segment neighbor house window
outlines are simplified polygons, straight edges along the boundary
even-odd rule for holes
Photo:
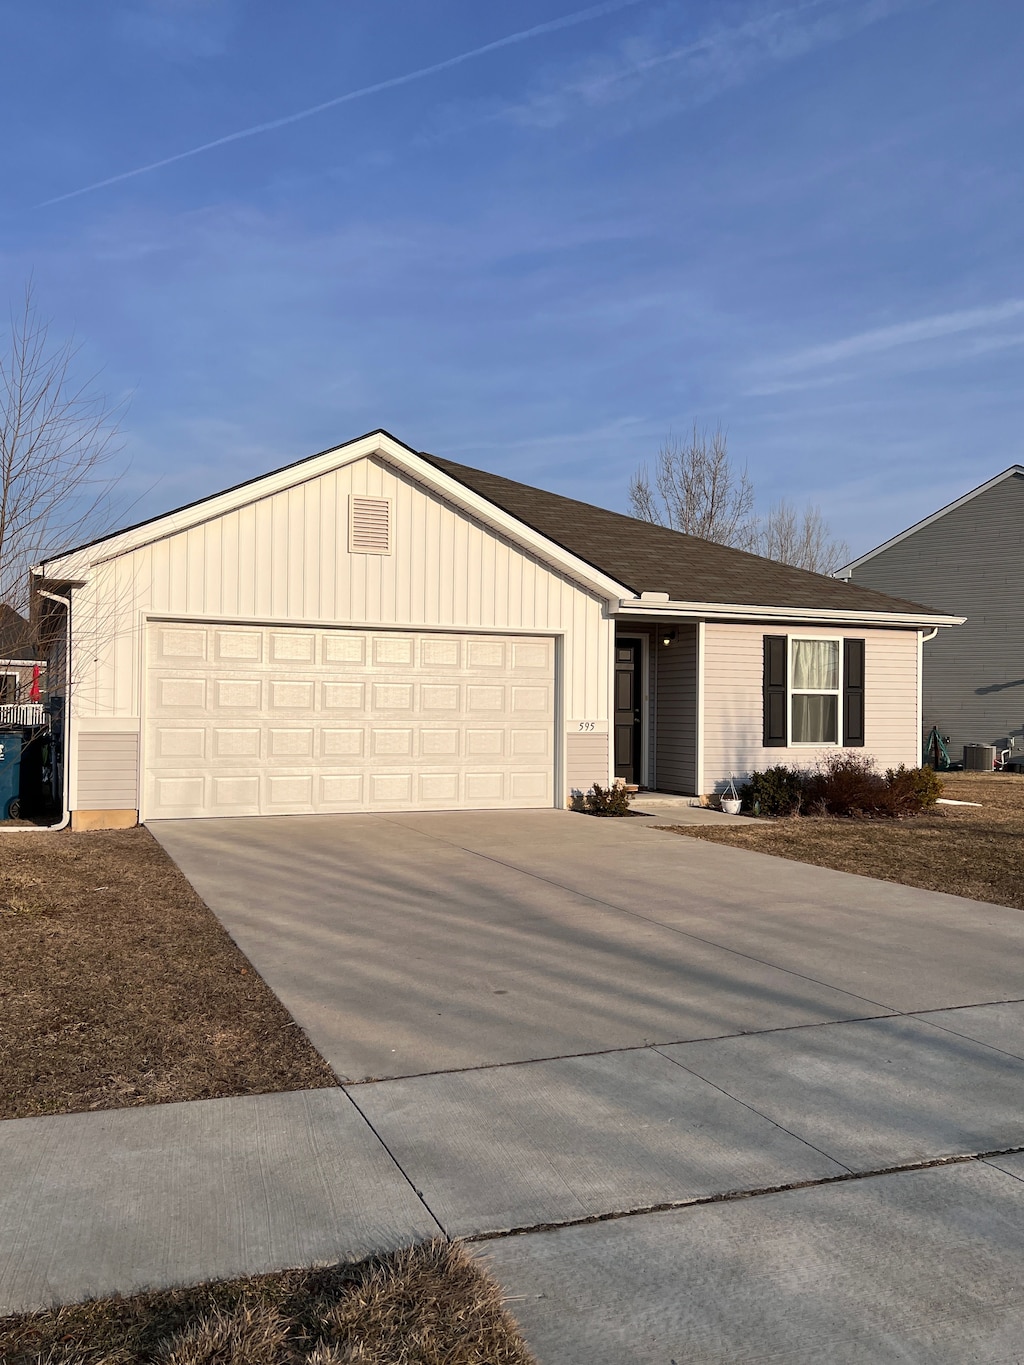
[[[837,744],[839,740],[840,690],[840,641],[836,639],[813,639],[794,637],[790,641],[791,679],[791,744]]]

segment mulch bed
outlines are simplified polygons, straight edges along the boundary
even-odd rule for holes
[[[941,773],[945,798],[982,803],[980,807],[940,806],[915,818],[859,820],[799,816],[727,827],[685,826],[671,827],[679,834],[918,887],[1024,910],[1024,775],[1005,774]]]
[[[0,1320],[0,1360],[10,1365],[184,1365],[452,1365],[537,1365],[503,1306],[500,1288],[460,1246],[438,1242],[354,1265],[292,1271],[177,1290],[104,1300]]]
[[[151,835],[141,828],[110,832],[0,835],[0,1119],[337,1085],[338,1079]]]

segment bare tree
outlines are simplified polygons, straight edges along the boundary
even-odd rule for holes
[[[755,552],[767,558],[823,574],[831,573],[851,557],[847,543],[834,538],[819,508],[809,504],[801,515],[785,498],[772,506],[766,516],[756,515],[754,488],[746,469],[734,470],[721,427],[710,435],[695,426],[687,443],[669,436],[658,453],[653,479],[646,465],[639,466],[629,485],[630,512],[640,519],[737,548]]]
[[[94,377],[81,382],[73,373],[78,350],[72,341],[51,341],[49,323],[38,315],[30,283],[20,306],[12,311],[8,342],[0,353],[0,600],[23,613],[28,605],[28,570],[44,551],[68,547],[77,539],[86,538],[109,511],[109,497],[116,481],[109,470],[120,407],[110,405],[96,389]]]
[[[767,558],[806,569],[813,572],[829,575],[850,559],[849,543],[833,537],[819,507],[809,503],[801,514],[785,499],[780,499],[759,522],[756,546],[757,552]]]
[[[631,511],[638,518],[723,544],[746,547],[752,544],[757,535],[754,525],[754,491],[745,469],[738,472],[732,466],[724,433],[718,428],[711,434],[694,426],[687,441],[680,441],[670,435],[659,450],[655,465],[653,484],[646,464],[637,470],[630,483],[629,496]]]

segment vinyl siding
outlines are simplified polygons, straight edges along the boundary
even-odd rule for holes
[[[77,796],[73,808],[85,810],[138,809],[139,773],[139,738],[136,733],[120,731],[111,732],[91,731],[78,736]]]
[[[569,791],[575,790],[586,791],[595,783],[605,786],[609,784],[609,733],[570,733],[566,738],[567,760],[567,786]]]
[[[901,595],[967,618],[965,625],[941,632],[924,646],[923,691],[923,727],[926,732],[935,724],[949,738],[952,756],[958,760],[966,743],[1004,744],[1010,734],[1024,730],[1024,646],[1021,629],[1024,612],[1024,476],[1015,474],[860,565],[851,575],[855,583]]]
[[[704,745],[704,788],[709,792],[723,789],[732,775],[739,779],[751,771],[778,764],[811,766],[818,755],[835,751],[835,745],[818,749],[809,746],[763,747],[763,638],[765,634],[847,635],[865,639],[865,747],[847,751],[874,756],[880,769],[901,764],[913,766],[920,762],[917,713],[918,632],[913,630],[861,630],[853,628],[840,632],[796,625],[769,629],[759,625],[707,623],[705,630]]]
[[[147,614],[235,621],[337,624],[544,633],[559,636],[559,715],[568,735],[584,720],[607,724],[613,627],[603,599],[381,459],[371,455],[90,568],[87,585],[76,592],[73,619],[76,670],[71,703],[76,720],[93,725],[106,719],[140,719],[144,621]],[[390,555],[349,553],[348,517],[351,495],[387,498],[392,508]]]
[[[697,626],[684,625],[677,629],[677,638],[667,648],[657,642],[654,673],[656,681],[655,769],[657,789],[691,795],[696,793],[697,741]]]

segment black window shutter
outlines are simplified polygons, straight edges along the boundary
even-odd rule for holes
[[[865,709],[864,700],[865,678],[865,640],[853,638],[844,640],[843,689],[843,747],[862,747],[865,743]]]
[[[764,680],[763,743],[765,747],[786,747],[788,735],[787,715],[788,705],[788,636],[764,636]]]

